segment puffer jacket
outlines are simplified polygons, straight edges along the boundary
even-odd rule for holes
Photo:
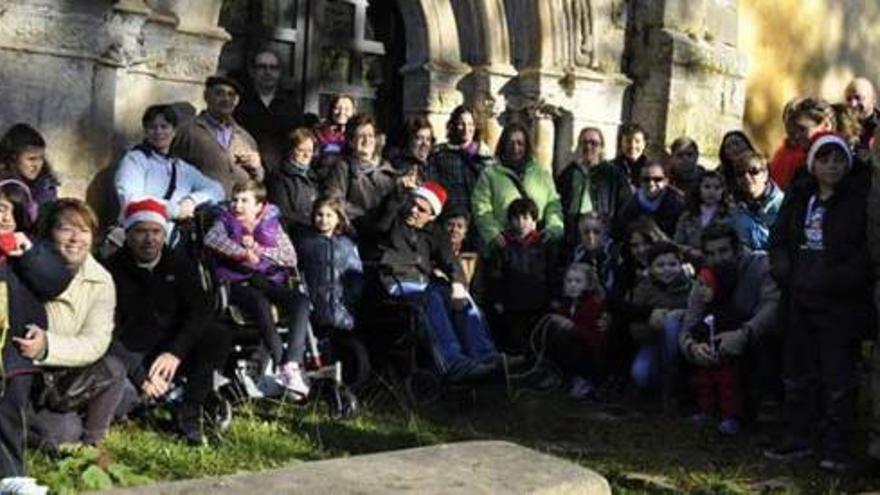
[[[552,295],[553,288],[557,286],[556,265],[557,254],[556,243],[544,240],[541,231],[536,230],[522,240],[510,232],[505,232],[506,245],[497,251],[492,261],[492,286],[490,290],[495,301],[501,303],[507,312],[532,312],[545,310]]]
[[[633,291],[632,303],[637,306],[652,310],[657,309],[675,310],[687,308],[690,293],[694,282],[683,273],[668,284],[664,284],[650,276],[642,279]],[[634,339],[638,341],[644,341],[649,340],[653,332],[647,321],[640,321],[631,323],[630,329]]]
[[[348,237],[341,235],[329,237],[312,232],[306,235],[300,243],[299,255],[302,268],[301,274],[304,278],[313,307],[312,320],[318,327],[330,327],[343,330],[352,330],[355,324],[353,309],[362,292],[363,284],[363,266],[356,246]]]
[[[744,246],[753,251],[758,250],[767,250],[770,236],[770,231],[775,223],[784,199],[784,193],[775,184],[769,182],[767,191],[758,203],[746,202],[740,202],[731,213],[731,223]]]
[[[481,237],[486,244],[493,242],[504,230],[507,219],[507,209],[512,202],[522,196],[516,185],[516,172],[501,163],[495,163],[483,170],[475,186],[472,198],[472,204],[475,225]],[[525,164],[522,175],[519,179],[530,198],[537,204],[540,218],[538,219],[542,229],[546,231],[555,239],[561,239],[563,232],[563,223],[561,203],[551,172],[539,165],[533,158]]]

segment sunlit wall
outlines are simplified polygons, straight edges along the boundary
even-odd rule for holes
[[[868,77],[876,84],[880,83],[880,2],[872,0],[739,0],[739,42],[748,62],[745,125],[765,153],[772,153],[783,138],[781,113],[786,100],[799,95],[817,95],[833,101],[841,100],[846,83],[855,75]]]

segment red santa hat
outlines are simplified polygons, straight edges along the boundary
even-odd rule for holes
[[[833,145],[842,149],[847,159],[847,169],[852,168],[853,162],[852,152],[848,144],[841,135],[829,131],[817,133],[812,139],[807,158],[807,166],[809,173],[813,172],[814,163],[816,155],[819,149],[827,145]]]
[[[426,182],[414,191],[415,196],[425,199],[431,206],[436,216],[441,214],[443,206],[447,199],[447,193],[441,185],[435,182]]]
[[[163,202],[152,198],[143,198],[145,199],[131,201],[126,206],[124,211],[123,228],[127,230],[140,222],[153,222],[158,224],[167,230],[168,226],[168,214],[167,209]]]

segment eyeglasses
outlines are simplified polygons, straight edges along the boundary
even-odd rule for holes
[[[584,147],[590,146],[594,147],[598,147],[602,146],[603,142],[596,140],[585,140],[580,143]]]
[[[642,181],[646,183],[661,183],[665,181],[667,177],[659,176],[655,176],[651,177],[642,177]]]
[[[750,167],[750,168],[743,170],[735,172],[735,177],[739,178],[743,178],[747,175],[754,177],[760,175],[767,169],[755,167]]]

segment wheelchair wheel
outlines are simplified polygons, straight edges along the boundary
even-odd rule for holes
[[[207,426],[217,433],[223,433],[229,430],[231,426],[233,417],[233,410],[232,403],[220,391],[212,391],[209,395],[204,406],[204,412]]]
[[[359,402],[355,394],[344,384],[337,385],[339,386],[330,387],[326,398],[330,416],[334,419],[339,420],[345,420],[355,418],[360,412],[360,407]]]
[[[404,384],[407,394],[414,405],[420,406],[430,404],[434,402],[441,396],[442,388],[440,377],[436,374],[430,371],[422,369],[415,369],[404,379]]]

